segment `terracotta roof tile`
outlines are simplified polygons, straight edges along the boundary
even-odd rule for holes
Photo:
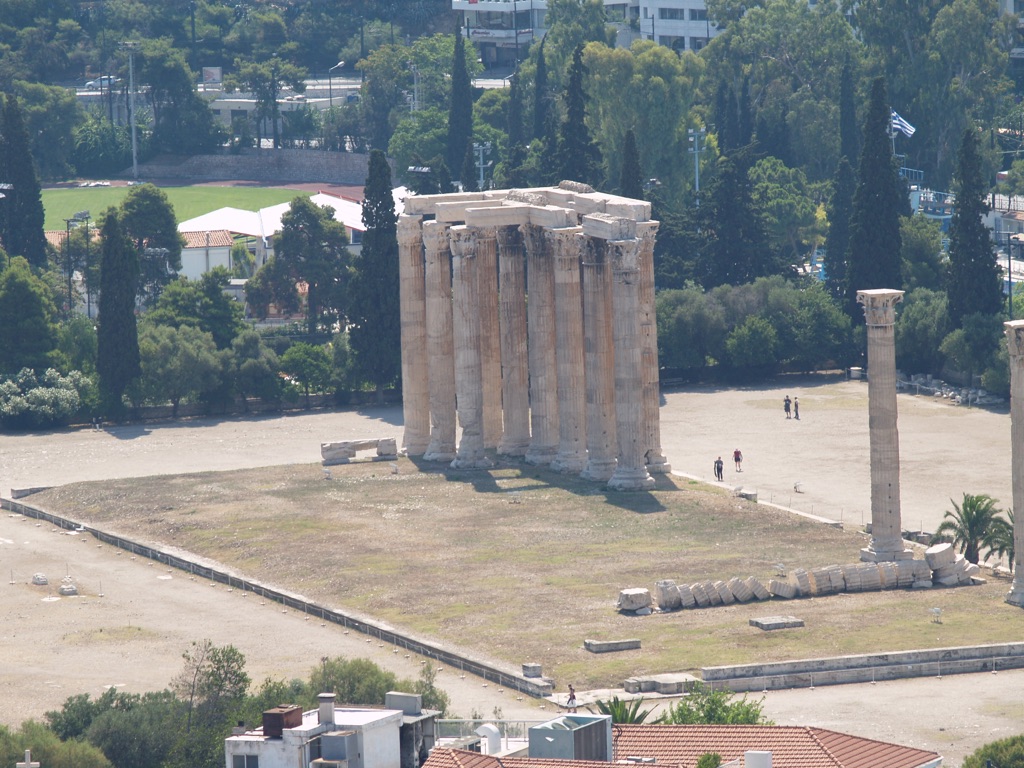
[[[231,234],[228,230],[221,229],[219,230],[179,232],[185,242],[184,247],[189,248],[222,247],[229,247],[233,245],[233,238]]]

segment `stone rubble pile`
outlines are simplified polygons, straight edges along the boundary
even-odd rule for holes
[[[935,585],[948,586],[967,585],[980,582],[978,565],[970,563],[947,542],[926,549],[925,559],[908,559],[885,562],[861,562],[844,565],[832,565],[809,569],[795,568],[784,578],[769,579],[767,586],[754,577],[696,582],[688,585],[665,579],[656,582],[653,598],[649,590],[640,588],[627,589],[620,592],[617,607],[622,612],[647,615],[655,604],[660,612],[778,599],[822,596],[844,592],[862,592],[904,588],[925,589]]]

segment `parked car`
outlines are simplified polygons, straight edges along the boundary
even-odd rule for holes
[[[88,89],[97,89],[108,88],[122,81],[118,78],[113,76],[106,75],[86,82],[85,87]]]

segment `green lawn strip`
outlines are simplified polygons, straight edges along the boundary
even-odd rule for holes
[[[190,186],[186,187],[162,187],[174,208],[179,223],[223,207],[233,207],[252,211],[290,201],[298,196],[309,196],[311,192],[271,187],[243,187]],[[94,220],[109,207],[119,205],[129,191],[129,187],[85,187],[81,188],[60,188],[43,190],[42,197],[45,213],[45,229],[58,230],[65,228],[65,219],[73,217],[79,211],[88,210]]]
[[[330,606],[364,613],[387,623],[515,666],[529,660],[543,664],[545,673],[590,687],[619,686],[626,677],[653,672],[693,671],[706,666],[1019,640],[1024,619],[1002,602],[1007,586],[1001,579],[971,588],[848,593],[819,598],[728,606],[639,617],[620,615],[614,608],[619,589],[647,587],[666,577],[682,584],[756,575],[766,584],[780,563],[787,570],[857,562],[867,537],[822,525],[712,489],[667,481],[653,493],[608,494],[575,479],[519,465],[454,476],[436,470],[420,471],[403,458],[395,475],[384,464],[364,463],[332,468],[332,479],[326,482],[317,464],[79,484],[52,489],[33,498],[35,503],[134,538],[180,548],[220,562],[264,583],[276,585]],[[640,638],[643,650],[597,656],[582,649],[584,639],[613,639]],[[751,618],[789,613],[806,621],[803,629],[764,632],[748,625]],[[932,623],[932,607],[942,607],[942,624]]]

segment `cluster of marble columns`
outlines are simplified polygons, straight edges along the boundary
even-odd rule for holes
[[[487,468],[496,454],[524,457],[525,461],[602,482],[617,490],[637,490],[653,486],[652,474],[670,471],[660,446],[657,346],[654,306],[653,248],[658,223],[650,220],[650,203],[597,193],[587,186],[564,181],[559,187],[411,197],[399,222],[404,432],[404,451],[425,460],[450,462],[453,468]]]

